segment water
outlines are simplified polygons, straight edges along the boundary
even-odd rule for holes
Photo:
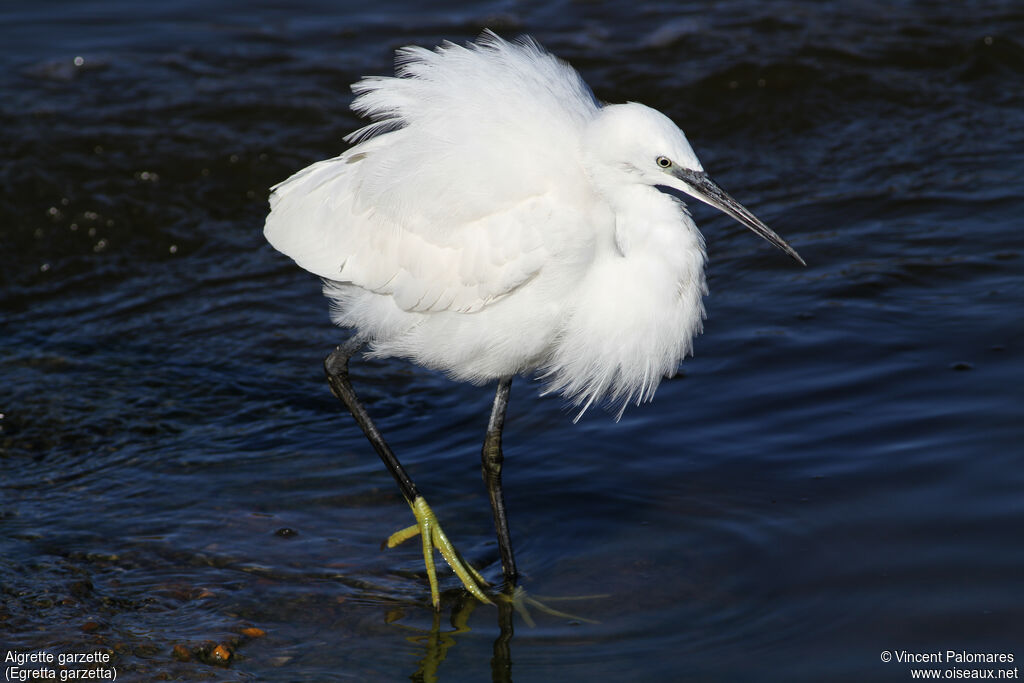
[[[0,180],[0,283],[1,650],[111,653],[121,680],[501,680],[908,681],[910,665],[880,660],[881,652],[967,650],[1024,656],[1024,521],[1021,387],[1024,382],[1024,232],[1024,14],[1015,3],[755,3],[483,3],[360,9],[330,2],[248,6],[179,0],[161,4],[48,2],[0,9]],[[315,281],[262,242],[267,187],[309,163],[342,150],[341,137],[355,127],[347,85],[363,75],[388,72],[395,46],[471,39],[485,25],[507,35],[530,33],[577,66],[603,100],[646,102],[676,119],[716,179],[795,246],[811,265],[801,269],[725,217],[695,206],[711,257],[708,324],[681,376],[662,385],[653,405],[629,410],[620,423],[595,410],[576,425],[561,404],[516,381],[506,431],[506,494],[524,585],[538,596],[605,596],[551,604],[597,623],[534,614],[536,625],[463,599],[456,583],[445,574],[442,615],[434,620],[416,546],[380,552],[379,541],[411,519],[390,477],[324,385],[319,362],[338,339]],[[492,579],[501,573],[477,457],[492,390],[454,384],[399,361],[355,363],[356,385],[462,551]],[[174,647],[199,653],[207,642],[234,649],[229,668],[175,659]]]

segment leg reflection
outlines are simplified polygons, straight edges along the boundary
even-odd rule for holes
[[[419,667],[409,678],[419,683],[436,683],[441,680],[439,674],[441,663],[446,659],[449,649],[456,644],[459,636],[470,632],[468,621],[472,613],[481,603],[467,595],[452,611],[450,619],[451,630],[442,630],[440,613],[434,612],[430,632],[423,632],[407,637],[408,641],[425,648],[424,656],[419,662]],[[514,621],[516,610],[510,596],[508,600],[500,600],[497,604],[499,635],[493,644],[493,655],[491,661],[491,680],[495,683],[511,683],[511,643],[514,630]]]
[[[533,598],[522,588],[507,585],[502,593],[493,595],[497,614],[499,633],[493,644],[490,666],[493,683],[510,683],[512,666],[511,644],[513,639],[515,619],[519,618],[532,627],[534,623],[531,610],[577,623],[598,623],[592,620],[553,609],[549,606],[550,602],[599,599],[607,596],[596,595],[565,598]],[[459,637],[470,632],[469,618],[481,603],[465,592],[454,606],[449,619],[450,630],[442,630],[440,612],[432,614],[432,624],[429,631],[421,631],[408,637],[408,641],[426,649],[415,673],[411,676],[411,680],[424,683],[434,683],[440,680],[439,673],[441,663],[446,659],[449,649],[456,644]],[[401,626],[411,631],[413,627]],[[455,676],[461,680],[465,676]]]
[[[512,662],[511,655],[511,641],[514,634],[514,620],[515,610],[513,602],[509,600],[500,599],[496,601],[498,612],[498,623],[500,632],[494,643],[491,664],[492,682],[497,683],[510,683]],[[512,591],[515,587],[509,586],[507,590]]]
[[[448,631],[441,631],[441,614],[437,611],[433,612],[431,629],[428,633],[407,637],[408,641],[425,647],[424,657],[420,660],[418,670],[409,678],[419,683],[436,683],[438,679],[438,671],[450,648],[456,644],[456,636],[469,632],[468,621],[471,614],[480,603],[471,598],[461,600],[452,613],[450,619],[452,630]]]

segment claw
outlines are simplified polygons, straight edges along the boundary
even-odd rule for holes
[[[536,598],[531,596],[520,586],[516,586],[510,594],[502,593],[497,596],[504,602],[510,603],[515,611],[530,628],[534,627],[535,623],[530,612],[530,607],[551,616],[578,621],[590,624],[597,624],[597,621],[557,610],[545,604],[554,601],[589,600],[609,597],[605,595],[598,595],[567,597],[558,598],[554,597]]]
[[[420,533],[420,529],[418,525],[412,525],[389,536],[384,545],[388,548],[393,548]]]
[[[393,534],[386,540],[386,547],[392,548],[417,535],[421,535],[426,569],[431,591],[432,604],[435,610],[439,609],[439,592],[433,553],[435,547],[462,582],[467,591],[483,603],[493,604],[483,591],[483,587],[489,585],[480,574],[464,560],[444,533],[436,517],[423,497],[418,495],[410,504],[417,523]]]

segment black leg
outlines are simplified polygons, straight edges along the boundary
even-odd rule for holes
[[[518,578],[518,573],[515,564],[502,490],[501,474],[503,459],[501,444],[501,435],[510,394],[511,377],[506,377],[499,381],[482,450],[482,467],[483,477],[491,502],[502,561],[504,578],[508,586],[515,586]]]
[[[351,340],[337,347],[324,361],[325,372],[333,394],[342,401],[351,413],[374,448],[393,476],[407,501],[411,504],[419,495],[415,485],[383,438],[355,393],[349,378],[348,365],[350,358],[362,348],[363,342],[356,340]]]
[[[417,535],[422,539],[424,560],[431,591],[432,602],[435,610],[440,608],[438,585],[432,551],[438,550],[469,592],[482,602],[491,603],[482,588],[488,584],[481,575],[464,560],[444,533],[436,517],[372,421],[356,394],[349,379],[348,361],[362,346],[362,342],[351,340],[345,344],[338,347],[325,359],[324,365],[330,387],[335,396],[341,400],[351,413],[396,481],[403,495],[410,506],[416,519],[416,524],[393,534],[387,541],[387,546],[392,547]]]

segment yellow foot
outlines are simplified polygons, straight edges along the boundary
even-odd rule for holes
[[[599,599],[608,597],[608,595],[599,595],[564,597],[545,597],[540,599],[532,597],[520,585],[512,588],[511,595],[504,593],[497,595],[501,601],[509,603],[531,629],[535,624],[530,612],[531,607],[551,616],[569,619],[592,624],[598,623],[597,621],[557,610],[550,607],[545,603],[557,601],[575,601]]]
[[[481,575],[463,559],[444,533],[436,517],[423,497],[419,496],[409,503],[417,523],[390,536],[385,543],[388,548],[392,548],[417,535],[422,537],[424,558],[431,591],[432,603],[435,610],[439,610],[439,593],[433,554],[435,547],[462,582],[465,588],[480,601],[489,604],[493,604],[483,591],[483,587],[488,585]]]

